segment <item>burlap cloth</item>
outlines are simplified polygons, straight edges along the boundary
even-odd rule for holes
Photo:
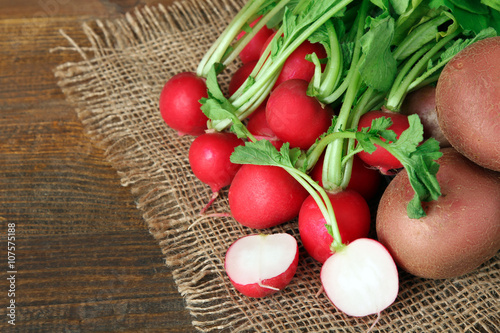
[[[158,242],[172,271],[180,293],[184,296],[187,308],[193,316],[193,325],[200,331],[255,332],[364,332],[377,317],[351,318],[337,311],[324,294],[320,294],[319,265],[301,250],[301,259],[296,276],[285,290],[265,299],[248,299],[233,289],[223,269],[224,255],[229,245],[242,235],[257,232],[241,226],[231,218],[199,218],[198,213],[210,197],[210,189],[195,178],[189,168],[188,149],[193,137],[181,136],[166,126],[158,110],[159,93],[169,77],[181,71],[193,71],[206,50],[243,4],[242,0],[189,0],[176,3],[168,8],[161,6],[139,8],[117,20],[89,22],[83,26],[89,42],[85,47],[77,44],[67,35],[68,43],[54,52],[79,52],[82,58],[80,62],[60,64],[54,71],[60,86],[73,105],[89,135],[105,150],[107,158],[119,174],[123,185],[130,188],[150,232]],[[436,281],[416,278],[402,272],[399,296],[394,304],[384,312],[374,331],[387,332],[497,332],[500,326],[499,301],[500,261],[498,256],[469,275],[459,278]],[[211,213],[228,211],[227,191],[222,193],[211,209]],[[287,231],[298,238],[296,220],[266,232]],[[238,64],[233,64],[222,79],[223,88]]]

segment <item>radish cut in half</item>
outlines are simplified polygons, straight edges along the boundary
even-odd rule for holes
[[[322,285],[328,297],[336,307],[347,315],[360,317],[379,313],[393,303],[397,297],[399,286],[398,270],[392,257],[382,244],[372,239],[361,238],[354,241],[328,258],[323,265],[321,271],[321,279]]]
[[[225,261],[225,270],[231,282],[238,291],[247,296],[257,298],[267,296],[285,288],[289,283],[295,274],[298,263],[298,245],[296,239],[291,235],[284,233],[278,233],[269,235],[259,234],[245,236],[235,241],[229,248],[226,254]]]

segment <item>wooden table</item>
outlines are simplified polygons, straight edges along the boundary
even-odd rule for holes
[[[83,22],[99,18],[104,19],[119,16],[139,5],[154,5],[159,1],[141,0],[0,0],[0,259],[1,263],[0,302],[0,332],[89,332],[93,331],[192,332],[191,317],[187,311],[169,270],[164,264],[159,246],[150,235],[128,189],[121,186],[118,175],[105,160],[103,151],[97,148],[85,134],[82,125],[57,85],[52,70],[60,63],[80,60],[76,54],[72,56],[49,52],[51,48],[68,44],[58,29],[63,30],[80,44],[85,44],[86,38],[81,28]],[[170,5],[174,0],[164,0],[163,5]],[[12,243],[8,244],[7,236],[14,236]],[[8,247],[14,245],[9,254]]]

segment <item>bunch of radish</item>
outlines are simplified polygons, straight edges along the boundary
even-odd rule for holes
[[[398,266],[418,276],[438,278],[468,273],[497,253],[500,248],[500,145],[500,36],[500,7],[484,3],[473,5],[466,1],[275,0],[249,0],[201,60],[196,71],[177,74],[166,83],[161,93],[159,107],[166,124],[180,133],[195,136],[188,154],[191,168],[196,177],[210,187],[214,193],[200,213],[206,214],[222,188],[229,187],[228,197],[230,212],[235,221],[258,232],[235,241],[226,254],[226,272],[237,290],[250,297],[262,297],[284,289],[294,276],[298,263],[298,246],[303,246],[310,256],[323,264],[319,278],[327,296],[338,309],[353,317],[378,314],[393,303],[398,293]],[[468,186],[481,200],[482,220],[467,228],[465,220],[474,218],[466,213],[456,213],[470,207],[459,190],[460,186]],[[300,241],[287,234],[268,234],[269,228],[297,220]],[[230,63],[239,64],[225,92],[221,87],[218,78]],[[371,224],[370,205],[378,205],[376,221],[377,238],[369,238]],[[454,160],[467,175],[460,185],[452,185],[458,179],[445,173],[455,171]],[[382,176],[393,180],[380,197]],[[401,235],[411,229],[426,236]],[[440,143],[464,154],[441,150]],[[450,234],[464,234],[455,243]],[[423,261],[437,257],[424,268]],[[468,110],[456,111],[465,102]],[[442,158],[448,167],[439,169]],[[469,52],[481,60],[472,61]],[[467,245],[467,251],[457,249]]]

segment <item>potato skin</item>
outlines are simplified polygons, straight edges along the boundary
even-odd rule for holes
[[[403,101],[400,112],[406,115],[418,114],[424,128],[424,139],[433,138],[439,142],[441,148],[449,147],[451,146],[447,139],[442,132],[437,119],[436,102],[436,87],[434,86],[428,85],[410,93]]]
[[[443,69],[436,87],[436,108],[439,124],[443,133],[453,147],[469,159],[482,166],[500,172],[500,109],[500,36],[483,39],[470,45],[456,55]]]
[[[411,219],[407,217],[406,208],[414,193],[409,183],[406,171],[401,171],[388,186],[382,197],[377,211],[376,228],[378,239],[388,249],[398,266],[416,276],[434,279],[457,277],[470,272],[495,255],[500,249],[500,173],[483,168],[473,163],[452,148],[442,149],[443,155],[438,161],[440,168],[436,175],[441,187],[442,195],[438,200],[426,203],[424,207],[427,216],[420,219]]]

